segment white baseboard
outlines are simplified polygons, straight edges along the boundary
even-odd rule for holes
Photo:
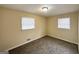
[[[6,52],[18,47],[31,42],[36,40],[42,37],[46,36],[47,35],[43,35],[41,36],[36,38],[28,41],[27,42],[23,42],[23,43],[16,46],[14,46],[4,51],[6,51]]]
[[[69,41],[65,39],[65,40],[63,38],[57,37],[58,36],[48,34],[48,36],[57,38],[62,40],[75,44],[79,45],[77,44],[79,43]]]

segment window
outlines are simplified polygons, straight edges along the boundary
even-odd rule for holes
[[[34,18],[26,17],[22,17],[22,30],[33,29],[35,28],[35,19]]]
[[[70,18],[69,17],[67,18],[58,18],[58,28],[69,29],[70,29]]]

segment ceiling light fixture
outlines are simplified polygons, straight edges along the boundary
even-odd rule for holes
[[[42,11],[45,12],[49,11],[48,10],[48,7],[42,7]]]

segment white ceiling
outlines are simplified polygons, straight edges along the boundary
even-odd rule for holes
[[[46,16],[50,16],[62,14],[72,12],[78,11],[79,9],[79,5],[77,4],[46,4],[48,5],[44,4],[4,4],[0,6],[4,7],[17,10],[28,12],[40,15]],[[47,13],[42,12],[41,9],[43,7],[48,7],[48,9]]]

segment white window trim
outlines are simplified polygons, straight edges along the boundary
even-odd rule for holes
[[[35,27],[35,19],[31,17],[21,17],[21,30],[28,30],[36,28]],[[28,19],[32,18],[33,22],[33,26],[34,27],[30,28],[31,27],[23,29],[22,25],[23,27],[23,18],[30,18]]]
[[[58,23],[57,28],[62,29],[70,29],[70,17],[64,17],[62,18],[58,18]],[[69,18],[69,22],[68,27],[64,27],[62,23],[61,27],[59,24],[59,20],[63,20],[65,18]]]

